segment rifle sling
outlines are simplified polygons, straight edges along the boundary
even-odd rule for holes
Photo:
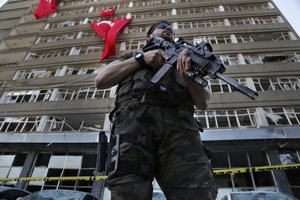
[[[166,73],[172,66],[171,64],[167,63],[165,63],[156,73],[151,79],[152,84],[153,83],[157,83]]]

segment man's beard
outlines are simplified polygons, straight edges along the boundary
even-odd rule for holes
[[[169,36],[171,35],[163,34],[163,33],[159,36],[162,38],[170,42],[174,41],[173,40],[173,37]]]

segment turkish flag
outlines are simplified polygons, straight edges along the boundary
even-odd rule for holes
[[[56,0],[40,0],[40,1],[34,13],[35,18],[37,19],[41,19],[41,18],[49,16],[51,13],[55,13],[56,12],[57,2]]]
[[[116,10],[116,7],[113,8],[104,10],[101,11],[100,16],[101,17],[107,17],[105,16],[109,17],[112,17],[114,14]]]
[[[102,55],[101,60],[105,59],[106,57],[110,55],[109,48],[110,50],[107,38],[107,35],[110,29],[114,24],[112,21],[102,21],[100,22],[92,22],[91,25],[96,33],[101,37],[103,38],[105,44],[104,45],[104,49]]]
[[[115,45],[116,41],[116,38],[118,34],[132,19],[114,19],[110,21],[92,22],[91,25],[96,33],[101,37],[103,38],[104,42],[105,43],[103,52],[101,57],[101,61],[110,56],[116,55]]]

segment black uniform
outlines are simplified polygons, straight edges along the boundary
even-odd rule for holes
[[[199,134],[199,125],[193,117],[194,107],[182,76],[172,67],[156,86],[149,82],[154,73],[146,69],[140,69],[120,83],[117,92],[115,122],[113,134],[121,136],[120,143],[120,154],[118,167],[117,171],[109,175],[108,184],[113,200],[152,200],[152,182],[155,177],[166,197],[171,200],[175,199],[182,200],[186,199],[191,200],[210,200],[216,198],[217,190],[213,178],[210,164],[202,146],[202,144]]]

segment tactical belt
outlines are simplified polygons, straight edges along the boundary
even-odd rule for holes
[[[145,105],[154,105],[170,107],[176,107],[186,109],[190,112],[194,112],[193,104],[189,102],[187,100],[184,102],[174,98],[162,98],[157,96],[153,97],[141,97],[137,98],[133,96],[127,95],[127,96],[120,98],[116,103],[116,107],[123,106]]]

